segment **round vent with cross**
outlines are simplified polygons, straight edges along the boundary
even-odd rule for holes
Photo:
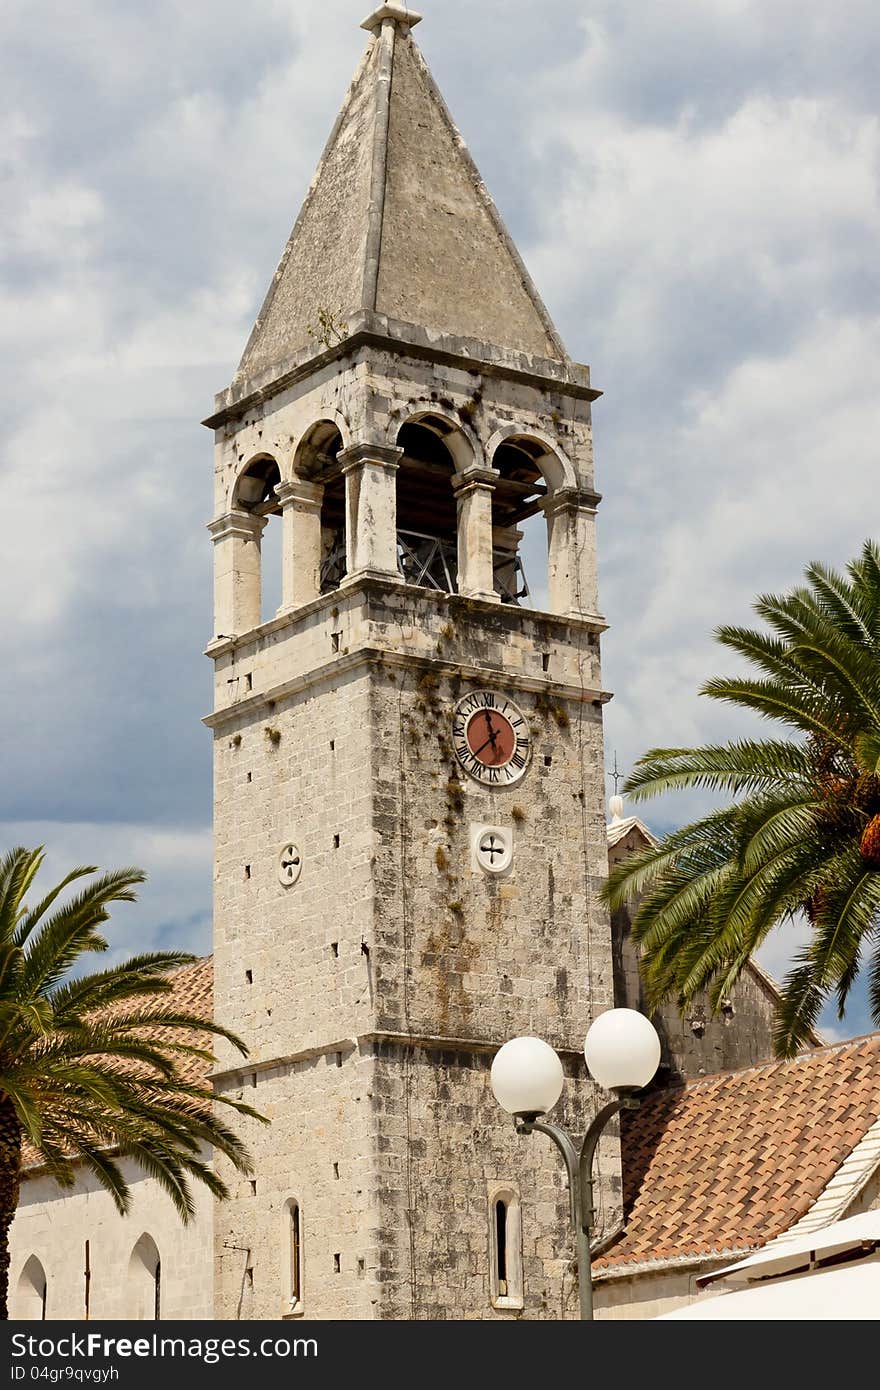
[[[298,880],[302,869],[302,855],[297,845],[289,841],[279,852],[277,861],[278,869],[278,878],[283,887],[293,886]]]
[[[513,836],[510,828],[497,826],[475,825],[470,829],[474,864],[485,873],[494,876],[504,875],[510,869],[513,857]]]

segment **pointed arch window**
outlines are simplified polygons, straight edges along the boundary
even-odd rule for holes
[[[36,1255],[30,1255],[21,1272],[16,1289],[15,1308],[14,1316],[16,1320],[46,1320],[48,1283],[44,1267]]]
[[[128,1317],[134,1320],[160,1320],[162,1313],[162,1270],[160,1254],[155,1242],[148,1233],[144,1233],[136,1243],[129,1261],[128,1282]]]

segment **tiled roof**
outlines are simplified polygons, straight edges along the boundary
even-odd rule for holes
[[[658,840],[639,818],[632,816],[624,819],[614,819],[606,825],[608,848],[614,848],[632,829],[637,829],[648,844],[657,844]]]
[[[792,1059],[714,1076],[649,1096],[638,1111],[622,1117],[625,1234],[595,1264],[597,1275],[624,1267],[714,1256],[757,1248],[801,1220],[880,1116],[880,1032],[848,1042],[820,1048]]]
[[[213,1016],[213,959],[208,957],[174,971],[170,977],[173,981],[173,994],[152,997],[164,1007],[173,1007],[207,1020]],[[189,1082],[206,1082],[210,1076],[211,1064],[203,1059],[182,1054],[177,1057],[180,1074]],[[23,1145],[22,1160],[24,1168],[40,1166],[40,1155],[28,1142]],[[211,1051],[211,1034],[204,1034],[195,1039],[198,1045]],[[192,1043],[194,1039],[183,1030],[168,1030],[175,1038]],[[158,1036],[163,1031],[158,1027],[143,1030],[148,1035]]]

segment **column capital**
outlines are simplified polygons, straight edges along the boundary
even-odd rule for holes
[[[577,511],[583,510],[595,512],[602,499],[601,493],[586,489],[564,488],[556,491],[544,498],[540,505],[545,514],[552,514],[566,510]]]
[[[479,464],[473,464],[459,472],[454,474],[451,480],[454,491],[459,495],[464,491],[473,487],[494,488],[501,476],[499,470]]]
[[[234,509],[207,523],[207,527],[215,543],[233,537],[246,541],[258,541],[262,535],[268,519],[239,509]]]
[[[295,477],[291,480],[282,482],[276,485],[275,494],[284,510],[290,504],[298,503],[305,508],[313,508],[320,511],[324,494],[324,486]]]
[[[366,443],[355,443],[345,450],[338,453],[337,459],[342,465],[342,472],[346,473],[361,465],[372,464],[385,468],[391,471],[396,471],[405,451],[401,447]]]

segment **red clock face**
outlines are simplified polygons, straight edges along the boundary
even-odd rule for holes
[[[455,707],[452,724],[453,746],[457,759],[466,772],[477,781],[488,787],[508,788],[523,777],[529,765],[531,742],[528,722],[516,705],[499,692],[479,689],[462,698]]]
[[[468,747],[476,760],[485,767],[502,767],[510,761],[516,748],[516,736],[509,720],[496,708],[483,708],[472,715],[468,721],[465,735]]]

